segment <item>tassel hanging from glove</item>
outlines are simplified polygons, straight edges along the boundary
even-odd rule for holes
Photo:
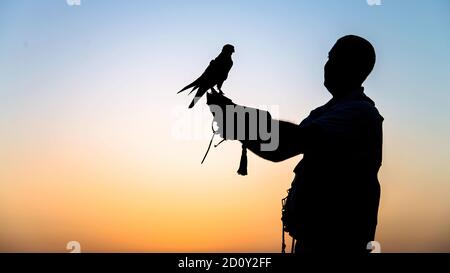
[[[242,148],[242,150],[240,163],[239,168],[237,172],[240,175],[244,176],[248,174],[247,171],[247,149],[243,143]]]

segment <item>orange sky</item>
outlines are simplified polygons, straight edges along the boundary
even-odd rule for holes
[[[12,140],[18,145],[8,145],[8,152],[2,154],[1,177],[2,184],[1,203],[2,224],[0,230],[0,251],[65,251],[65,244],[74,239],[81,243],[83,251],[135,251],[168,252],[186,251],[227,252],[278,252],[280,243],[280,202],[293,177],[292,170],[299,158],[276,164],[265,162],[253,155],[249,155],[249,175],[243,178],[235,174],[241,149],[237,143],[226,142],[219,148],[212,150],[204,166],[199,163],[206,141],[193,141],[200,144],[190,148],[189,142],[175,141],[171,149],[156,146],[145,151],[102,148],[101,137],[97,140],[99,146],[77,146],[76,142],[81,142],[78,135],[61,141],[38,139],[20,143],[18,139]],[[383,191],[377,239],[381,242],[383,251],[448,251],[449,204],[447,188],[436,185],[422,184],[422,179],[433,179],[445,185],[445,179],[431,170],[411,168],[423,164],[412,158],[407,158],[407,153],[396,155],[388,150],[385,154],[385,160],[380,177]],[[393,144],[387,132],[387,148]],[[170,166],[176,166],[178,170],[171,170]],[[183,152],[175,152],[177,147]]]

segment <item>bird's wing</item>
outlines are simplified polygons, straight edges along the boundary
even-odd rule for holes
[[[201,77],[203,80],[207,80],[211,78],[215,72],[215,71],[217,68],[217,64],[218,64],[216,60],[211,60],[210,63],[206,69],[201,76]]]

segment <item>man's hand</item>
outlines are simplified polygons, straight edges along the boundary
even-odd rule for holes
[[[211,93],[207,93],[207,103],[210,109],[210,110],[214,117],[214,121],[216,121],[218,128],[218,132],[222,138],[224,138],[224,134],[223,130],[224,128],[225,112],[227,105],[235,106],[236,104],[233,103],[230,99],[219,93],[213,92]],[[220,110],[220,115],[219,113]]]
[[[207,93],[207,102],[208,106],[215,105],[220,106],[218,107],[225,108],[226,106],[227,105],[235,105],[230,99],[219,93],[213,92],[211,93]]]

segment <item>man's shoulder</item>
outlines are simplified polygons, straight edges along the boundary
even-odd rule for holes
[[[360,99],[354,100],[344,101],[335,105],[334,109],[336,112],[345,114],[346,113],[356,117],[364,119],[377,120],[384,120],[380,113],[375,104],[371,99],[367,98],[368,99]]]

